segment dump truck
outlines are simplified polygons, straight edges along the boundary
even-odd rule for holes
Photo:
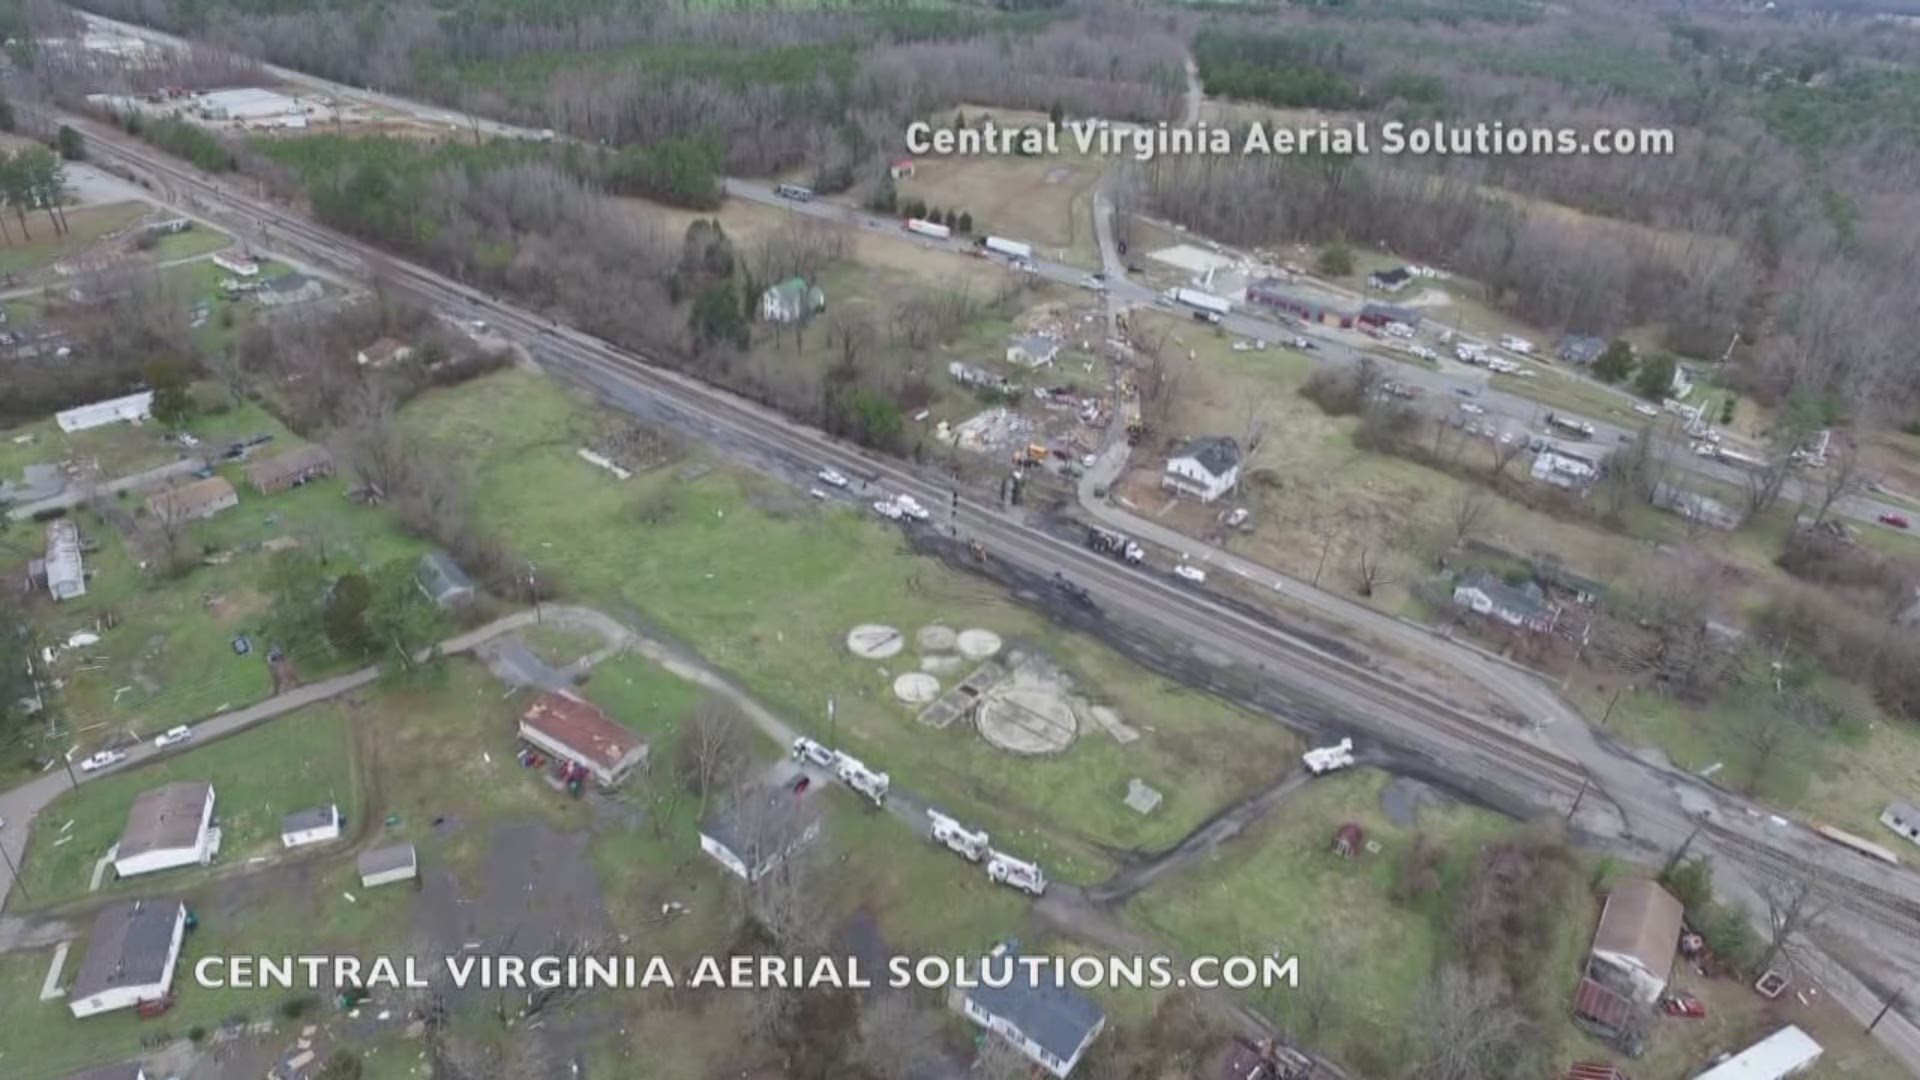
[[[841,754],[836,772],[840,780],[878,806],[883,805],[890,786],[890,779],[887,773],[872,770],[849,755]]]
[[[1005,255],[1017,260],[1031,260],[1033,253],[1032,245],[1023,242],[995,236],[988,236],[982,241],[982,245],[986,250]]]
[[[1137,565],[1143,562],[1145,553],[1143,548],[1124,534],[1098,526],[1089,526],[1086,543],[1089,548],[1098,552],[1115,556],[1130,564]]]
[[[908,231],[932,238],[945,240],[951,238],[951,229],[947,226],[923,219],[917,218],[906,219],[905,227]]]
[[[979,862],[989,851],[989,836],[985,831],[970,830],[956,820],[936,810],[928,810],[931,823],[930,837],[934,842],[942,844],[972,862]]]
[[[1222,298],[1203,291],[1181,287],[1177,287],[1168,291],[1166,295],[1168,299],[1196,310],[1223,317],[1231,313],[1232,307],[1230,302]]]
[[[1322,775],[1349,767],[1354,764],[1351,738],[1343,738],[1339,743],[1332,746],[1309,749],[1303,756],[1303,762],[1313,775]]]
[[[1591,423],[1549,412],[1545,418],[1548,425],[1568,435],[1583,439],[1591,439],[1595,433]]]
[[[1009,885],[1037,897],[1043,894],[1047,886],[1045,875],[1039,866],[999,851],[991,851],[986,874],[993,883]]]

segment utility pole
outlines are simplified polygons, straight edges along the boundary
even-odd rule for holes
[[[4,843],[0,843],[0,861],[4,861],[14,887],[20,891],[22,897],[30,901],[30,897],[16,865],[6,851]]]
[[[531,600],[535,609],[537,623],[543,622],[543,615],[537,585],[535,565],[529,559],[527,580]]]
[[[1704,826],[1705,821],[1703,817],[1694,826],[1683,842],[1669,858],[1660,875],[1663,879],[1672,873],[1686,854],[1695,838]]]
[[[1900,989],[1895,991],[1887,1000],[1867,1027],[1868,1032],[1872,1032],[1879,1022],[1904,994],[1908,987],[1904,986]]]
[[[829,721],[829,733],[828,748],[837,750],[836,735],[836,729],[837,725],[835,699],[830,695],[827,704],[827,713]]]
[[[1631,687],[1616,687],[1616,688],[1603,714],[1601,725],[1603,728],[1607,727],[1612,711],[1621,694],[1624,689],[1631,689]]]
[[[1580,807],[1591,782],[1590,776],[1583,775],[1582,785],[1566,816],[1566,820],[1571,821]]]

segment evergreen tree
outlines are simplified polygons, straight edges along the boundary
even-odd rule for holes
[[[1610,342],[1602,353],[1591,363],[1594,376],[1610,384],[1616,384],[1628,377],[1634,367],[1635,359],[1631,345],[1626,340],[1616,338]]]

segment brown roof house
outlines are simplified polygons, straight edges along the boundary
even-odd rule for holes
[[[409,360],[414,354],[414,349],[390,337],[382,337],[357,352],[356,357],[358,365],[377,368]]]
[[[1682,903],[1652,880],[1637,878],[1620,881],[1609,895],[1596,932],[1588,964],[1588,977],[1642,1005],[1654,1001],[1666,988],[1680,934],[1683,915]]]
[[[149,497],[146,504],[148,509],[156,518],[175,523],[207,518],[239,504],[237,492],[227,480],[216,476],[160,491]]]
[[[608,717],[593,704],[566,693],[545,693],[531,703],[518,724],[520,737],[537,748],[587,768],[604,787],[616,786],[635,768],[645,764],[650,749],[644,739]]]
[[[282,492],[306,483],[311,480],[332,475],[334,471],[334,458],[325,446],[312,444],[250,463],[246,470],[248,481],[262,495]]]
[[[220,847],[220,830],[212,824],[216,792],[206,781],[177,781],[142,793],[132,804],[126,825],[112,855],[117,876],[125,878],[177,867],[210,862]]]

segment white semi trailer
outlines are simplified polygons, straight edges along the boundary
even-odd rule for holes
[[[1030,244],[1002,237],[988,236],[983,242],[985,249],[1019,260],[1028,260],[1032,258],[1033,250]]]
[[[1316,775],[1322,775],[1352,766],[1354,762],[1351,738],[1343,738],[1339,743],[1329,747],[1309,749],[1303,756],[1304,763],[1310,772]]]
[[[1039,866],[998,851],[991,851],[986,873],[991,881],[1016,888],[1035,896],[1041,896],[1048,885],[1044,873]]]
[[[1168,291],[1167,295],[1168,299],[1196,310],[1214,315],[1223,317],[1231,313],[1232,307],[1231,303],[1225,299],[1200,290],[1178,287]]]
[[[888,774],[870,769],[857,759],[843,753],[839,757],[839,762],[836,772],[840,780],[878,806],[883,805],[890,786],[890,779]]]
[[[937,239],[945,240],[951,238],[951,229],[947,226],[919,218],[911,218],[906,221],[905,226],[908,231],[921,235]]]
[[[989,852],[989,837],[986,832],[968,829],[955,819],[934,810],[928,810],[931,823],[930,838],[954,851],[970,861],[977,863]]]

